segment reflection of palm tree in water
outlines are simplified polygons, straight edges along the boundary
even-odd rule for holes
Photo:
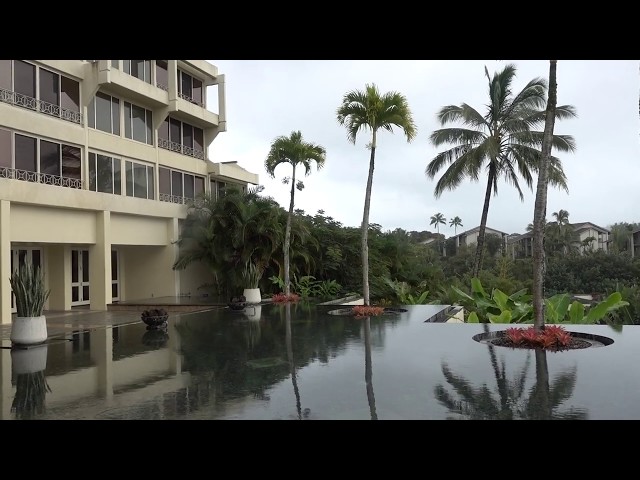
[[[528,351],[524,367],[511,383],[506,377],[506,368],[504,360],[499,365],[495,352],[495,346],[487,345],[497,385],[498,401],[495,400],[486,384],[476,388],[467,380],[454,374],[446,363],[442,363],[442,371],[446,381],[453,387],[459,399],[452,395],[441,385],[436,386],[435,391],[436,399],[454,413],[460,414],[472,419],[587,419],[587,412],[583,409],[570,407],[567,411],[558,411],[559,406],[572,396],[576,379],[576,368],[560,373],[550,385],[546,352],[540,348],[535,350],[536,368],[536,380],[527,397],[523,397],[531,356]],[[488,325],[484,328],[488,332]]]
[[[292,338],[291,321],[291,304],[287,302],[285,306],[285,314],[286,336],[287,358],[290,366],[292,382],[296,399],[296,407],[299,421],[303,419],[302,413],[300,395],[297,382],[295,366],[293,356]],[[305,417],[307,413],[305,412]]]
[[[365,378],[367,395],[370,411],[371,419],[376,420],[378,419],[376,411],[375,399],[372,382],[372,372],[371,349],[371,340],[370,317],[366,317],[364,321],[365,353]]]

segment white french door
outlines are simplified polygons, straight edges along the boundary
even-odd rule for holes
[[[112,302],[119,301],[120,299],[120,283],[119,260],[119,255],[117,250],[113,250],[111,251],[112,289]]]
[[[23,247],[21,248],[15,248],[11,250],[11,271],[12,273],[22,267],[27,261],[32,263],[36,267],[43,268],[42,253],[42,249],[35,247]],[[11,294],[11,312],[15,313],[17,312],[14,294]]]
[[[86,305],[90,303],[89,272],[89,250],[71,249],[71,291],[72,297],[71,302],[71,306]]]

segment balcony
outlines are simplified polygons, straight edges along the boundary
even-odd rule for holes
[[[83,117],[82,113],[69,110],[42,100],[41,100],[22,94],[13,91],[0,88],[0,101],[6,103],[34,111],[70,122],[81,125],[83,124]]]
[[[158,141],[158,147],[167,150],[171,151],[203,160],[204,160],[204,151],[186,146],[179,144],[181,143],[171,142],[171,141],[159,138]]]
[[[189,197],[185,197],[173,195],[163,193],[159,193],[159,200],[164,202],[187,205],[188,204],[193,204],[199,206],[203,204],[203,201],[200,199],[194,199]]]
[[[82,180],[73,178],[35,172],[5,167],[0,167],[0,178],[12,179],[31,182],[77,189],[83,189],[83,184]]]
[[[157,108],[169,105],[169,96],[167,87],[163,88],[159,85],[150,84],[136,77],[111,67],[110,61],[101,61],[98,79],[98,85],[102,91],[118,96],[123,96],[147,108]]]

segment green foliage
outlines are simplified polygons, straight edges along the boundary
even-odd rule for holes
[[[336,297],[342,290],[341,285],[334,280],[316,280],[314,276],[303,276],[299,279],[295,274],[290,283],[291,292],[298,294],[303,298],[313,298],[326,299]],[[273,276],[268,279],[282,291],[284,288],[284,280],[277,276]]]
[[[431,303],[427,299],[429,294],[428,290],[421,291],[419,290],[412,292],[412,287],[406,282],[402,282],[388,278],[385,278],[385,283],[391,287],[394,292],[399,304],[408,305],[419,305]],[[424,281],[421,287],[424,288]]]
[[[50,294],[50,290],[45,289],[44,277],[43,273],[39,267],[34,266],[31,262],[27,261],[18,270],[14,271],[9,280],[15,298],[17,314],[18,317],[37,317],[42,315],[44,305]]]
[[[471,296],[456,287],[452,287],[459,297],[461,303],[468,312],[467,323],[533,323],[533,309],[532,298],[524,289],[509,296],[498,289],[493,289],[490,295],[483,288],[479,279],[475,278],[471,280]],[[614,292],[604,300],[588,308],[578,301],[570,302],[570,296],[566,294],[557,294],[545,300],[545,323],[554,324],[564,323],[577,324],[593,324],[598,323],[615,311],[630,304],[622,299],[622,295],[618,292]]]

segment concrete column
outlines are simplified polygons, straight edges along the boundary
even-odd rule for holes
[[[6,200],[0,200],[0,318],[0,324],[10,324],[12,319],[11,308],[11,297],[12,293],[9,279],[11,275],[11,243],[10,202]]]
[[[51,291],[49,299],[49,309],[54,310],[71,310],[71,249],[67,246],[59,245],[49,246],[47,255],[48,267],[49,287]]]
[[[226,87],[225,76],[226,75],[222,74],[217,77],[218,95],[218,111],[219,127],[219,131],[226,131]]]
[[[168,60],[168,86],[169,102],[175,102],[179,98],[178,93],[178,77],[177,60]]]
[[[113,330],[111,326],[103,329],[97,329],[90,332],[90,340],[91,344],[90,351],[91,358],[95,363],[97,367],[97,386],[98,392],[103,398],[112,399],[114,394],[113,391]]]
[[[173,274],[174,286],[174,295],[178,296],[181,292],[180,273],[178,270],[173,270],[172,267],[178,257],[179,249],[177,242],[179,238],[179,222],[178,218],[171,218],[168,222],[168,244],[166,248],[166,256],[171,274]]]
[[[111,303],[112,298],[111,293],[111,244],[110,215],[110,211],[101,211],[96,213],[96,243],[89,248],[89,252],[90,310],[107,310],[107,305]]]
[[[11,407],[13,400],[13,389],[11,381],[12,373],[12,366],[10,352],[12,350],[3,348],[4,349],[0,349],[0,420],[11,419]]]

